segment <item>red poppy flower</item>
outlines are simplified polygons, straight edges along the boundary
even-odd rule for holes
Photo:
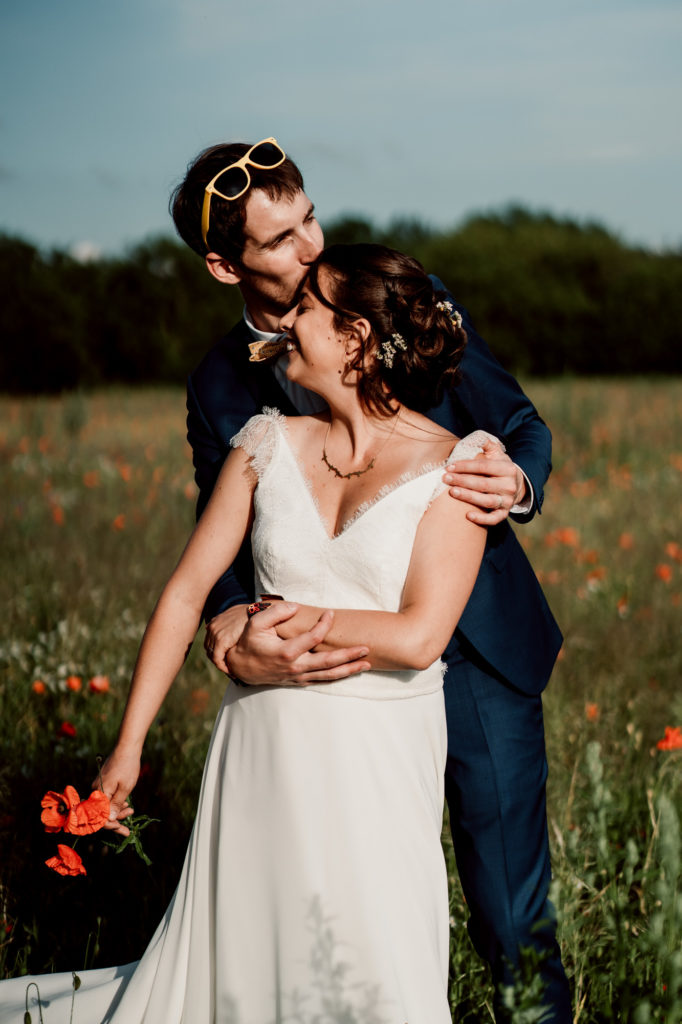
[[[656,747],[661,750],[671,750],[682,749],[682,728],[678,727],[670,727],[666,726],[663,739],[659,740]]]
[[[671,558],[679,562],[682,562],[682,547],[676,542],[672,541],[665,544],[666,555]]]
[[[89,688],[92,693],[106,693],[109,691],[110,685],[108,677],[103,675],[96,675],[89,680]]]
[[[72,738],[76,736],[76,727],[71,723],[67,721],[63,721],[57,732],[57,737],[65,737]]]
[[[62,794],[52,791],[45,794],[41,802],[44,809],[41,818],[47,832],[57,832],[62,830],[75,835],[84,835],[93,833],[101,829],[108,819],[110,810],[110,802],[107,796],[99,790],[94,790],[86,800],[81,801],[78,793],[73,786],[67,786]]]
[[[670,582],[673,574],[671,566],[666,563],[660,563],[655,568],[655,573],[656,577],[666,583]]]
[[[58,844],[58,856],[52,857],[45,861],[46,865],[51,869],[63,876],[70,876],[87,875],[86,870],[78,853],[69,846]]]
[[[70,810],[65,827],[65,831],[77,835],[84,835],[93,833],[101,829],[108,820],[110,811],[110,800],[101,790],[93,790],[87,799],[78,803]]]
[[[79,692],[82,686],[82,681],[80,677],[73,675],[69,675],[66,680],[66,688],[74,692]]]
[[[42,799],[41,804],[43,808],[41,819],[47,832],[57,832],[65,828],[70,811],[80,803],[79,793],[71,786],[66,786],[63,793],[48,791]]]
[[[32,689],[34,693],[41,695],[46,693],[47,688],[45,683],[41,680],[35,680],[32,685]]]

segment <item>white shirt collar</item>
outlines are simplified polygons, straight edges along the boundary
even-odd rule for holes
[[[255,340],[262,341],[270,341],[282,337],[285,332],[270,332],[264,331],[256,327],[254,324],[247,307],[245,305],[243,312],[243,318],[248,328]]]

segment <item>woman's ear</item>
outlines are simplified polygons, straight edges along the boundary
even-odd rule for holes
[[[209,252],[205,257],[206,266],[210,274],[220,283],[235,285],[240,283],[242,279],[242,275],[237,265],[213,252]]]
[[[345,350],[348,358],[352,360],[371,335],[371,326],[368,320],[362,318],[358,318],[344,330],[344,336]]]

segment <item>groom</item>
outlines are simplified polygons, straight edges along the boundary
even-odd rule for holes
[[[541,506],[544,484],[550,472],[551,435],[514,379],[502,369],[473,328],[466,311],[453,300],[463,316],[468,338],[460,384],[428,415],[460,437],[479,427],[504,440],[508,456],[492,445],[481,459],[449,466],[445,478],[453,494],[471,504],[470,519],[489,526],[486,552],[474,591],[444,656],[448,667],[445,684],[449,747],[445,787],[459,872],[470,913],[469,932],[477,950],[491,965],[496,987],[511,980],[510,965],[518,963],[520,950],[532,946],[540,953],[549,1021],[566,1024],[572,1020],[569,993],[555,937],[554,911],[547,898],[550,874],[545,803],[546,764],[541,699],[562,639],[531,568],[507,521],[510,511],[520,523],[528,521]],[[249,344],[276,342],[281,317],[293,305],[308,268],[323,246],[323,237],[298,169],[272,138],[252,147],[242,144],[217,145],[199,155],[172,196],[172,213],[179,235],[203,260],[217,282],[238,286],[245,301],[244,317],[207,355],[188,381],[188,431],[199,489],[198,516],[207,503],[234,434],[263,406],[275,406],[288,416],[320,410],[320,399],[285,379],[286,358],[251,362]],[[217,583],[206,605],[207,651],[218,667],[248,684],[331,681],[367,668],[365,647],[324,654],[314,650],[330,626],[327,612],[313,630],[288,641],[278,640],[273,627],[291,613],[277,603],[246,622],[245,605],[254,599],[251,551],[247,544],[230,570]],[[495,1018],[502,1022],[505,1013],[498,1004]]]

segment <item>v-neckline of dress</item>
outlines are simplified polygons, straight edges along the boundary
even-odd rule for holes
[[[276,422],[282,440],[315,513],[315,517],[328,542],[332,543],[346,534],[351,527],[385,499],[404,486],[438,470],[442,471],[448,463],[452,453],[444,461],[436,463],[429,462],[417,471],[408,471],[395,480],[384,485],[372,498],[362,502],[344,522],[338,531],[330,533],[328,524],[321,512],[319,503],[311,484],[289,439],[286,423],[278,418]]]

